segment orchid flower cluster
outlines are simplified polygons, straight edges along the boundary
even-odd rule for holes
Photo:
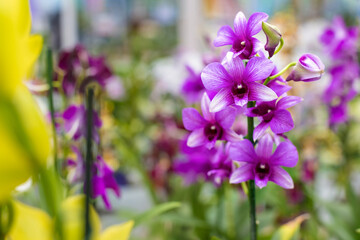
[[[187,136],[186,146],[181,149],[188,160],[175,164],[175,170],[180,174],[186,176],[187,183],[191,183],[201,176],[208,180],[213,181],[218,187],[227,178],[231,184],[236,184],[253,179],[258,187],[263,188],[271,181],[286,189],[290,189],[294,186],[292,178],[282,167],[295,167],[298,160],[298,151],[285,134],[294,128],[294,121],[288,109],[301,102],[302,98],[295,96],[290,96],[286,93],[292,88],[287,84],[290,80],[307,82],[320,79],[324,71],[324,65],[318,57],[312,54],[303,54],[297,62],[291,63],[282,70],[278,70],[271,58],[278,53],[283,45],[282,35],[276,27],[266,22],[269,16],[264,13],[254,13],[247,20],[243,13],[239,12],[236,16],[234,22],[234,29],[227,25],[220,28],[213,43],[215,47],[231,45],[230,49],[222,61],[210,63],[202,70],[201,79],[203,84],[201,106],[201,114],[196,108],[185,108],[182,112],[183,122],[185,129],[192,132]],[[246,137],[233,127],[244,116],[251,120]],[[268,41],[264,45],[257,37],[262,29]],[[294,67],[286,80],[282,76],[290,67]],[[259,121],[254,129],[252,122],[255,117]]]
[[[336,17],[333,21],[332,25],[325,29],[320,38],[320,40],[326,49],[326,51],[330,56],[332,60],[329,72],[331,76],[331,81],[324,93],[323,98],[328,107],[329,115],[329,124],[331,128],[348,120],[348,102],[352,100],[358,93],[358,92],[355,86],[359,79],[360,73],[359,60],[357,55],[358,51],[359,31],[358,27],[347,27],[344,21],[341,17]]]
[[[73,99],[76,103],[76,97],[84,95],[89,84],[96,83],[100,90],[107,90],[106,86],[110,85],[117,85],[113,81],[120,83],[113,75],[110,69],[106,64],[104,58],[90,56],[88,52],[81,45],[77,45],[72,51],[65,51],[60,54],[58,63],[54,78],[54,82],[58,82],[60,87],[58,92],[62,93],[66,99],[67,103],[69,99]],[[82,104],[71,104],[61,113],[57,113],[57,117],[63,124],[56,126],[59,133],[63,132],[70,141],[71,149],[75,157],[67,156],[67,166],[69,170],[68,178],[71,184],[84,183],[85,167],[85,162],[82,156],[82,152],[79,148],[82,139],[86,138],[86,131],[87,119],[85,106]],[[116,195],[120,198],[120,190],[113,175],[113,171],[104,160],[99,153],[92,165],[92,177],[91,181],[92,191],[92,197],[95,198],[101,196],[105,204],[106,208],[110,209],[111,207],[106,190],[111,188]],[[98,113],[94,110],[92,116],[93,116],[92,123],[92,139],[96,144],[100,144],[99,130],[103,124]]]

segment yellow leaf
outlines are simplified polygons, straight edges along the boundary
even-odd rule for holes
[[[128,221],[128,222],[121,224],[112,226],[107,228],[101,235],[100,240],[128,240],[132,229],[134,225],[134,221]]]
[[[84,209],[85,203],[85,195],[78,195],[76,196],[70,197],[65,200],[62,205],[62,214],[63,227],[64,239],[73,240],[77,240],[84,239],[84,229],[85,207]],[[90,206],[90,221],[92,229],[92,235],[91,239],[95,240],[99,238],[100,234],[101,227],[101,223],[99,217],[93,207]]]
[[[279,230],[279,235],[281,240],[289,240],[294,236],[296,232],[299,228],[302,222],[310,218],[310,215],[308,214],[304,214],[297,217],[291,221],[281,226]]]
[[[53,226],[52,219],[44,212],[38,209],[31,207],[19,202],[13,202],[14,206],[14,221],[9,233],[6,239],[17,240],[50,240],[54,239],[53,236]]]

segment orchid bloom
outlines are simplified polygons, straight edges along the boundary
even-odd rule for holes
[[[268,102],[264,102],[258,103],[256,107],[250,108],[247,109],[246,115],[252,117],[260,117],[261,121],[259,125],[254,129],[254,140],[258,139],[266,130],[269,126],[275,134],[279,134],[284,133],[289,131],[294,128],[294,123],[290,112],[286,109],[291,107],[297,104],[302,101],[302,98],[294,96],[286,96],[277,101],[276,100]]]
[[[295,167],[298,160],[298,153],[295,146],[289,141],[281,142],[277,147],[274,153],[272,153],[273,147],[273,141],[269,135],[266,135],[260,139],[257,148],[255,149],[250,141],[246,139],[236,143],[232,143],[229,152],[230,158],[235,161],[240,162],[241,166],[232,172],[230,179],[230,183],[235,184],[250,180],[255,180],[255,184],[260,188],[264,188],[269,180],[286,189],[292,189],[294,185],[292,178],[282,167]]]
[[[263,48],[263,44],[257,39],[254,36],[260,32],[262,27],[262,22],[268,20],[268,15],[264,13],[255,13],[250,16],[249,20],[247,20],[244,14],[240,10],[237,14],[234,20],[234,31],[229,25],[222,26],[218,32],[216,37],[213,43],[215,47],[218,47],[227,45],[231,45],[232,47],[230,51],[234,52],[234,57],[240,56],[240,58],[244,59],[248,59],[254,56]]]
[[[238,58],[232,58],[230,53],[227,57],[227,69],[219,63],[211,63],[205,67],[201,75],[205,88],[212,91],[217,91],[217,93],[210,103],[210,112],[217,112],[233,104],[242,107],[246,105],[248,101],[271,101],[277,99],[276,93],[268,87],[256,81],[262,81],[271,75],[275,65],[268,59],[260,57],[255,57],[249,60],[245,68],[243,61]]]
[[[189,136],[187,142],[188,146],[193,147],[204,145],[209,149],[213,148],[217,140],[237,141],[241,140],[241,136],[237,135],[231,128],[235,120],[237,112],[235,108],[230,107],[216,113],[210,112],[209,108],[210,102],[208,95],[204,92],[201,103],[201,107],[203,116],[194,108],[186,108],[182,111],[184,127],[188,130],[193,132]]]

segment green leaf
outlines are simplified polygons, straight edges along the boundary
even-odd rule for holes
[[[221,240],[221,239],[215,236],[213,236],[212,235],[211,240]]]
[[[136,226],[140,224],[153,219],[153,218],[158,216],[166,212],[180,207],[181,205],[181,203],[177,202],[168,202],[166,203],[160,204],[145,212],[141,214],[134,219],[135,223],[134,225]]]

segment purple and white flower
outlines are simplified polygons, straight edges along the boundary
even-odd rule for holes
[[[298,153],[295,146],[289,141],[280,142],[274,153],[272,153],[273,149],[273,141],[269,135],[266,135],[260,139],[257,148],[255,149],[250,141],[246,139],[236,143],[232,143],[229,152],[230,158],[241,163],[241,166],[232,172],[230,179],[230,183],[235,184],[250,180],[255,180],[255,184],[260,188],[265,187],[269,180],[286,189],[292,189],[294,185],[292,178],[282,167],[295,167],[298,161]]]
[[[260,124],[254,129],[254,140],[258,139],[264,133],[269,126],[275,134],[279,134],[284,133],[289,131],[294,128],[294,123],[290,112],[286,109],[291,107],[297,104],[302,101],[302,98],[294,96],[286,96],[277,101],[276,100],[267,102],[261,102],[257,104],[257,106],[247,109],[246,115],[252,117],[259,117],[261,120]]]
[[[218,47],[227,45],[231,45],[232,47],[230,51],[234,52],[234,57],[238,56],[243,59],[249,59],[254,56],[263,48],[263,44],[257,39],[254,36],[260,32],[262,27],[262,22],[268,20],[268,15],[260,12],[252,14],[248,21],[244,14],[240,11],[236,16],[234,20],[234,31],[230,26],[226,25],[221,27],[218,32],[216,37],[213,43],[215,47]]]
[[[262,81],[271,75],[275,65],[268,59],[260,57],[255,57],[249,60],[245,68],[242,59],[229,57],[227,59],[227,71],[224,66],[219,63],[211,63],[205,67],[201,75],[202,80],[206,89],[212,91],[216,91],[217,93],[210,103],[210,112],[216,112],[221,110],[230,105],[234,104],[241,107],[246,105],[248,101],[270,101],[274,100],[278,97],[275,92],[266,86],[257,82],[258,81]]]
[[[207,94],[204,93],[201,103],[201,107],[203,116],[194,108],[184,108],[182,112],[184,127],[188,130],[193,132],[188,136],[187,145],[190,147],[195,147],[203,145],[210,149],[213,148],[217,140],[238,141],[242,139],[241,136],[237,135],[231,128],[235,120],[237,112],[236,108],[230,107],[224,109],[224,110],[214,113],[209,111],[210,100]]]
[[[292,71],[287,78],[286,81],[291,81],[289,80],[298,81],[302,81],[307,82],[319,80],[323,74],[325,70],[325,67],[320,58],[313,54],[308,53],[303,55],[299,58],[299,59],[296,65]]]

